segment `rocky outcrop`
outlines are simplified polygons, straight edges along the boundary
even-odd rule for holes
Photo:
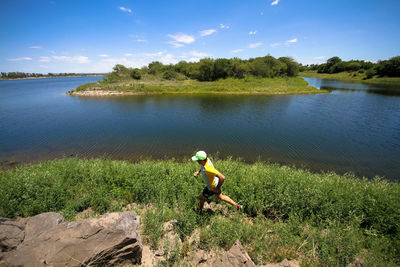
[[[76,222],[68,222],[58,213],[45,213],[19,221],[0,218],[0,240],[1,250],[0,259],[14,266],[40,266],[47,265],[56,266],[113,265],[123,263],[141,264],[142,246],[139,233],[139,217],[133,212],[124,212],[120,213],[109,213],[97,218],[92,218]]]
[[[250,267],[254,267],[256,266],[250,257],[241,244],[239,240],[236,240],[235,244],[232,246],[230,250],[226,252],[224,256],[213,264],[213,266],[218,267],[222,266],[237,267],[241,266]]]

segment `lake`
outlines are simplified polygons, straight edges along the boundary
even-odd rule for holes
[[[98,81],[102,77],[67,77],[63,78],[0,81],[0,161],[4,164],[11,162],[32,162],[69,156],[92,157],[102,156],[113,159],[136,160],[150,157],[156,159],[172,158],[188,160],[197,149],[206,150],[211,156],[240,158],[249,162],[261,160],[304,167],[314,171],[333,171],[340,173],[352,172],[359,176],[371,178],[378,175],[393,181],[400,181],[400,88],[354,84],[331,80],[312,78],[304,79],[317,88],[333,90],[328,94],[277,96],[195,96],[191,95],[171,96],[130,96],[101,98],[68,96],[66,92],[82,84]]]

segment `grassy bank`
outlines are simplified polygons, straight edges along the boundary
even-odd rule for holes
[[[88,92],[104,91],[105,92],[121,92],[129,94],[219,94],[263,94],[267,95],[286,94],[312,94],[324,92],[310,86],[302,79],[297,77],[281,78],[269,78],[247,77],[242,79],[232,78],[222,79],[210,82],[202,82],[190,79],[178,80],[165,80],[152,77],[150,75],[140,80],[127,79],[113,82],[102,81],[95,83],[91,83],[80,86],[74,90],[69,92],[69,94],[78,95]]]
[[[91,206],[98,215],[110,211],[119,211],[132,202],[152,208],[143,209],[141,226],[146,236],[145,240],[155,247],[163,234],[162,223],[175,218],[178,222],[176,230],[182,239],[196,231],[200,232],[200,241],[197,248],[185,246],[169,260],[169,264],[179,264],[190,249],[229,249],[236,239],[240,240],[254,261],[259,264],[272,261],[278,262],[284,258],[300,259],[303,265],[345,266],[357,257],[364,259],[366,266],[395,266],[400,264],[400,185],[380,180],[369,181],[356,178],[351,175],[341,176],[333,173],[315,174],[305,170],[265,163],[248,164],[230,159],[213,161],[215,165],[227,178],[222,191],[245,206],[243,214],[230,207],[228,213],[197,213],[197,196],[204,186],[202,177],[195,178],[191,175],[199,168],[194,162],[178,163],[174,161],[142,161],[135,164],[126,162],[100,159],[85,160],[73,158],[52,161],[0,172],[0,217],[30,216],[47,211],[59,211],[70,221],[77,213]]]
[[[373,84],[382,85],[399,85],[400,87],[400,77],[380,77],[374,76],[373,78],[367,79],[366,78],[366,74],[364,73],[352,72],[343,72],[330,74],[324,73],[319,73],[316,71],[309,71],[307,72],[301,72],[297,75],[304,77],[318,78],[335,79],[344,81],[348,82],[361,83]]]

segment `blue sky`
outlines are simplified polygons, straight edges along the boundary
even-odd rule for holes
[[[226,58],[238,57],[244,59],[270,54],[275,57],[288,56],[303,64],[321,63],[333,56],[338,56],[345,60],[356,59],[375,61],[400,55],[400,0],[394,0],[314,0],[256,0],[252,1],[218,0],[155,1],[145,0],[98,0],[94,1],[52,0],[2,0],[0,13],[0,71],[10,72],[15,71],[47,73],[48,72],[109,72],[115,64],[123,64],[129,67],[140,67],[156,60],[166,64],[178,62],[182,60],[195,61],[205,57]]]

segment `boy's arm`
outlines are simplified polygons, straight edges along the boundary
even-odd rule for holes
[[[193,174],[195,178],[201,171],[201,169],[197,171]]]

